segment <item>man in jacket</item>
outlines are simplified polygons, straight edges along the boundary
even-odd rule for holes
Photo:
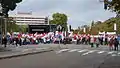
[[[7,44],[7,39],[4,35],[2,39],[2,45],[3,43],[5,48]]]
[[[119,42],[115,37],[114,42],[114,50],[116,51],[117,50],[118,52],[118,48]]]
[[[19,45],[21,46],[22,45],[22,41],[20,37],[19,39]]]

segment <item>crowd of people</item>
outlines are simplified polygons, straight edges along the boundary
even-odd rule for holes
[[[100,46],[98,45],[105,45],[109,46],[110,51],[111,50],[116,50],[114,51],[118,50],[119,45],[120,41],[120,37],[116,36],[112,36],[110,37],[91,37],[90,42],[91,47],[94,47],[95,44],[97,48],[98,47]]]
[[[8,33],[6,37],[4,35],[2,41],[2,42],[5,46],[5,48],[7,44],[12,45],[16,45],[16,46],[20,45],[19,46],[23,45],[38,44],[48,44],[52,43],[57,44],[78,44],[76,45],[80,44],[91,45],[91,47],[94,47],[95,44],[97,48],[98,47],[100,46],[98,45],[108,45],[111,51],[112,50],[114,46],[114,50],[118,50],[119,40],[120,42],[120,37],[115,35],[105,35],[107,36],[103,35],[92,35],[86,34],[88,35],[84,34],[79,34],[67,33],[67,34],[63,32],[54,32],[56,33],[52,32],[48,32],[50,33],[45,33],[37,34],[39,33],[32,34],[26,33],[28,34],[20,33],[11,33],[13,34]]]

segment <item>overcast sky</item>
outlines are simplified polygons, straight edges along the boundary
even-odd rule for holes
[[[28,12],[32,11],[34,15],[47,16],[51,16],[53,13],[58,12],[67,14],[68,18],[68,24],[71,24],[72,26],[72,28],[77,28],[79,26],[87,24],[90,24],[92,20],[96,21],[100,20],[98,21],[103,21],[107,19],[115,16],[115,14],[109,11],[105,11],[103,8],[103,3],[100,3],[99,0],[24,0],[19,4],[18,4],[17,8],[13,11],[9,13],[11,14],[17,11]]]

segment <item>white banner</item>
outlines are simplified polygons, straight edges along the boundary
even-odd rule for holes
[[[117,27],[115,22],[114,25],[114,30],[117,30]]]
[[[86,28],[85,29],[84,27],[83,32],[86,33]]]

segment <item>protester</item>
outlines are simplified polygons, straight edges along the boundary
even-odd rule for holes
[[[93,35],[87,34],[89,35],[85,34],[75,34],[71,33],[67,35],[69,36],[64,35],[66,34],[62,32],[47,32],[49,33],[45,33],[37,34],[39,33],[32,34],[26,33],[28,34],[21,33],[23,34],[9,34],[9,36],[7,36],[7,40],[11,42],[9,43],[18,46],[19,43],[20,47],[22,45],[27,45],[32,44],[30,45],[35,44],[35,45],[40,44],[52,44],[50,43],[55,44],[74,44],[81,45],[85,44],[83,45],[89,45],[90,43],[91,47],[95,47],[94,46],[95,43],[96,47],[99,47],[99,45],[103,45],[103,43],[104,41],[106,46],[107,44],[109,45],[109,49],[112,50],[114,45],[114,48],[115,46],[114,50],[118,50],[118,45],[116,43],[116,39],[114,42],[114,37],[113,39],[112,35],[108,35],[104,37],[104,35]],[[118,37],[117,38],[120,42],[120,37]],[[7,45],[7,42],[6,43]],[[5,46],[6,48],[6,45]]]
[[[2,44],[3,44],[5,48],[7,44],[7,39],[4,35],[2,39]]]
[[[18,46],[19,41],[17,36],[16,38],[15,36],[14,41],[16,46]]]
[[[94,37],[92,36],[90,40],[91,47],[94,47]]]
[[[95,44],[96,42],[96,47],[99,47],[100,43],[99,38],[96,38]]]
[[[114,41],[114,50],[116,51],[117,50],[118,51],[119,40],[118,42],[117,38],[115,38]]]
[[[18,39],[19,42],[20,47],[22,44],[22,39],[20,37],[19,40]]]
[[[113,36],[110,40],[108,46],[109,44],[109,50],[113,50],[114,40]]]
[[[105,45],[108,45],[108,39],[109,38],[105,37]]]

